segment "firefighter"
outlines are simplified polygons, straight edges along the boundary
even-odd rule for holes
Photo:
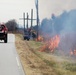
[[[32,36],[34,40],[37,36],[36,31],[32,31]]]

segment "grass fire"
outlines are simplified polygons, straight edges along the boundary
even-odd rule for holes
[[[52,15],[54,16],[48,19],[47,18],[43,19],[41,23],[40,22],[41,26],[39,26],[39,34],[37,38],[35,36],[35,38],[28,40],[30,41],[25,41],[21,39],[21,35],[17,35],[16,38],[16,43],[19,53],[19,54],[22,59],[22,63],[25,64],[22,66],[26,69],[25,72],[28,69],[27,75],[76,75],[76,10],[71,10],[73,11],[67,11],[69,12],[66,11],[59,15],[60,16]],[[37,26],[34,28],[37,29]],[[30,72],[29,70],[30,68]],[[37,36],[37,33],[36,34]]]
[[[54,48],[55,50],[58,46],[60,41],[60,38],[57,34],[56,36],[46,41],[44,46],[42,46],[40,51],[42,52],[46,50],[47,49],[51,51],[52,52],[54,52]]]
[[[40,34],[37,39],[36,40],[36,41],[40,41],[40,42],[44,40],[42,36]]]
[[[75,55],[76,57],[76,50],[70,50],[70,55]]]

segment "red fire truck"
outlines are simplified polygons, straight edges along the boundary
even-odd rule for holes
[[[7,35],[8,31],[7,27],[3,24],[0,24],[0,40],[4,40],[5,43],[7,43]]]

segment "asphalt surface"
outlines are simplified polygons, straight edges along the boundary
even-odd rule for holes
[[[20,60],[16,51],[15,44],[15,35],[13,34],[8,34],[8,43],[4,43],[4,41],[0,41],[0,75],[25,75],[21,64],[20,61]]]

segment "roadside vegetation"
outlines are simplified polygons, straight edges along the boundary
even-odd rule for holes
[[[16,34],[16,44],[15,42],[17,50],[17,51],[19,55],[23,68],[26,74],[27,75],[76,75],[76,59],[73,59],[69,57],[69,60],[68,58],[57,55],[56,56],[56,51],[53,55],[52,53],[40,52],[40,49],[43,44],[44,46],[44,43],[42,42],[37,42],[32,40],[28,41],[23,40],[23,36],[20,34]]]

